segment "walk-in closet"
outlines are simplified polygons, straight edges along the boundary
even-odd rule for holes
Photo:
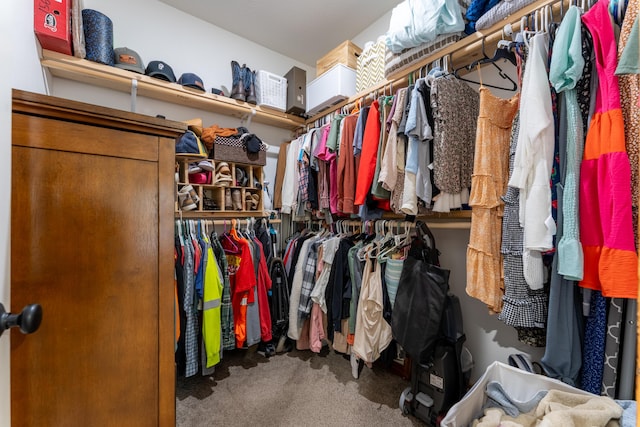
[[[406,0],[319,2],[185,1],[7,0],[0,7],[4,77],[1,81],[0,175],[5,179],[5,202],[0,209],[0,426],[390,426],[637,426],[639,343],[637,325],[640,165],[640,37],[638,0]]]

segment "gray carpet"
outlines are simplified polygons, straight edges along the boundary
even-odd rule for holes
[[[425,424],[412,416],[403,416],[398,405],[401,392],[409,386],[409,382],[386,370],[375,366],[371,369],[364,366],[358,380],[352,378],[350,362],[341,355],[325,349],[319,355],[308,351],[294,351],[266,358],[254,350],[237,350],[225,353],[223,361],[217,366],[214,374],[208,377],[198,376],[178,379],[176,393],[177,425],[182,427],[203,426],[243,426],[250,425],[273,426],[408,426]]]

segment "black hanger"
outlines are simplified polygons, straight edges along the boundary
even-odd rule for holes
[[[496,62],[502,59],[506,59],[514,65],[517,65],[515,53],[511,49],[516,45],[512,42],[505,41],[506,43],[499,42],[493,57],[491,59],[486,55],[484,47],[484,38],[482,41],[482,46],[483,58],[472,63],[470,65],[454,69],[454,76],[460,80],[492,88],[510,91],[515,91],[518,87],[517,83],[507,74],[502,69]],[[459,71],[465,69],[470,72],[476,67],[485,64],[490,64],[497,68],[499,76],[506,81],[511,82],[510,87],[504,87],[476,81],[463,77],[458,74]]]

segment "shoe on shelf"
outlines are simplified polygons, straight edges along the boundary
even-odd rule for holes
[[[200,198],[194,188],[189,184],[184,186],[183,186],[180,191],[182,193],[188,193],[191,197],[194,203],[198,203],[200,200]]]
[[[189,192],[179,192],[178,195],[179,204],[180,210],[185,211],[189,211],[197,209],[197,205],[193,200]]]
[[[231,195],[231,191],[228,187],[225,191],[225,210],[231,210],[233,207],[232,199]]]
[[[252,198],[250,193],[248,191],[245,195],[245,210],[250,210],[252,205]]]
[[[232,190],[231,194],[233,209],[239,211],[243,210],[242,204],[242,199],[241,190],[237,189],[233,189],[235,190]]]
[[[245,169],[240,167],[236,167],[235,169],[236,173],[236,186],[240,186],[242,187],[246,186],[248,179],[247,173],[246,173]]]
[[[207,159],[199,162],[197,165],[201,170],[205,171],[209,171],[213,172],[214,171],[214,167],[212,161]]]
[[[255,87],[255,71],[253,71],[248,67],[246,67],[244,73],[244,86],[245,92],[246,102],[254,105],[257,103],[257,99]]]
[[[260,197],[257,193],[253,193],[252,195],[251,193],[251,210],[257,210],[259,205]]]
[[[206,210],[220,210],[220,208],[214,200],[204,195],[203,200],[203,209]]]
[[[196,163],[189,163],[188,173],[191,174],[191,173],[195,173],[202,172],[203,169],[199,167],[200,166]]]
[[[242,101],[246,101],[245,88],[245,82],[246,66],[240,66],[238,62],[234,61],[231,61],[232,75],[232,88],[230,98]]]
[[[232,181],[231,171],[228,164],[225,162],[221,162],[217,164],[216,170],[215,183],[216,185],[225,187],[231,185]]]

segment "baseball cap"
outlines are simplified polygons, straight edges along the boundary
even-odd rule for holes
[[[123,47],[114,49],[115,59],[114,66],[123,69],[131,71],[142,74],[145,74],[145,68],[142,60],[139,54],[133,50],[126,47]]]
[[[180,136],[176,144],[175,150],[176,154],[188,154],[201,157],[203,158],[207,158],[207,152],[205,148],[199,138],[192,131],[188,130],[184,134]]]
[[[162,61],[156,60],[149,62],[144,73],[149,76],[157,78],[174,83],[176,82],[176,78],[172,69],[168,64]]]
[[[206,91],[203,81],[200,77],[193,73],[183,73],[178,80],[178,83],[184,86],[196,89],[202,91]]]

